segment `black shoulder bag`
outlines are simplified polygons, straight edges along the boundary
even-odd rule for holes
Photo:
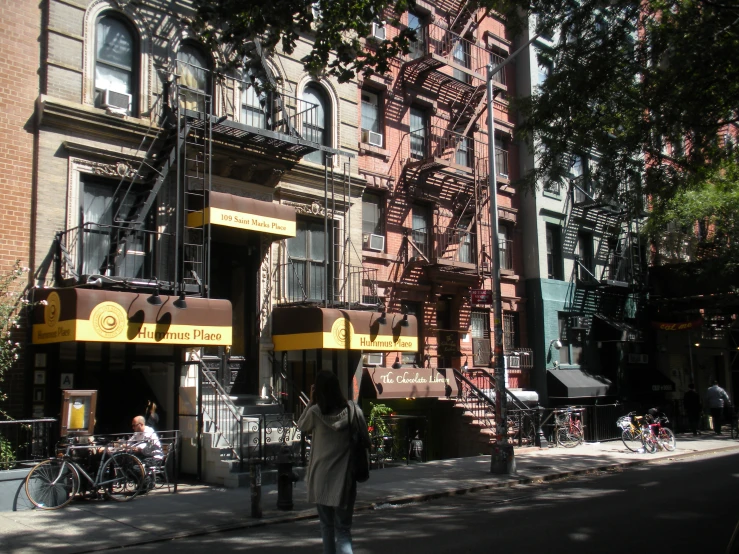
[[[370,454],[369,449],[365,444],[362,431],[360,430],[356,410],[356,406],[350,401],[350,412],[353,411],[353,415],[350,422],[351,428],[350,453],[350,469],[353,479],[358,482],[364,482],[369,479],[370,465]]]

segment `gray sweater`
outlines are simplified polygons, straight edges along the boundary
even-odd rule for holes
[[[317,405],[312,405],[304,411],[298,422],[298,428],[303,432],[312,433],[310,457],[306,478],[308,502],[334,507],[346,505],[346,499],[351,488],[354,484],[349,472],[350,443],[351,439],[349,409],[345,408],[337,413],[324,415]],[[360,430],[366,430],[366,423],[361,409],[352,402],[352,407],[356,407],[358,425]]]

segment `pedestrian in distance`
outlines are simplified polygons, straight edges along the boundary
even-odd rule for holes
[[[720,436],[723,418],[723,414],[725,406],[730,406],[731,404],[729,397],[725,390],[719,386],[718,381],[714,380],[713,385],[708,388],[706,395],[706,403],[710,411],[713,422],[713,427],[716,434]]]
[[[692,432],[695,435],[701,434],[699,426],[701,412],[702,408],[699,394],[695,390],[695,385],[691,382],[688,386],[688,391],[684,394],[683,403],[688,422],[688,427]]]
[[[352,421],[355,415],[362,440],[368,448],[370,441],[364,416],[356,403],[346,400],[341,391],[338,379],[331,371],[319,371],[315,383],[311,388],[309,405],[300,417],[297,425],[301,432],[312,434],[310,458],[306,478],[308,501],[316,504],[320,523],[324,554],[352,554],[351,525],[357,490],[357,485],[351,470],[350,455]]]

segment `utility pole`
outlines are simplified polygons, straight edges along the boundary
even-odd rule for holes
[[[489,175],[491,232],[493,236],[491,241],[492,251],[492,263],[491,274],[494,302],[493,349],[495,364],[494,370],[495,386],[495,406],[496,440],[492,454],[490,472],[496,474],[514,474],[516,469],[513,446],[508,442],[507,415],[507,399],[505,389],[505,365],[503,351],[502,305],[500,275],[500,255],[497,193],[497,174],[495,144],[493,76],[497,73],[530,45],[539,35],[535,34],[531,39],[498,65],[488,64],[486,81],[487,89]]]

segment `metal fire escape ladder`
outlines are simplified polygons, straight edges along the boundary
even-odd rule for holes
[[[150,110],[150,123],[137,149],[137,155],[146,148],[136,169],[123,175],[110,201],[111,205],[118,198],[118,205],[113,215],[112,222],[115,229],[110,229],[110,247],[99,269],[100,274],[109,274],[115,269],[116,261],[120,255],[124,255],[129,241],[133,234],[144,229],[147,218],[165,181],[174,165],[176,156],[172,136],[174,124],[169,95],[171,83],[166,82],[163,93],[158,98]],[[148,187],[142,186],[144,182],[153,179],[153,183]]]
[[[178,233],[180,252],[176,287],[180,287],[187,295],[209,297],[209,254],[210,226],[205,224],[202,214],[208,206],[208,193],[211,187],[212,133],[212,96],[204,92],[188,88],[178,84],[177,89],[178,106],[177,131],[179,160],[178,164],[178,196],[181,202],[181,225],[182,233]]]
[[[283,97],[278,91],[278,84],[266,62],[266,54],[258,40],[254,40],[249,46],[255,55],[251,58],[248,64],[249,71],[245,71],[245,78],[250,85],[254,87],[258,94],[260,105],[267,118],[267,127],[271,130],[277,130],[284,129],[284,133],[290,136],[302,138],[293,124],[292,119],[289,115]]]

